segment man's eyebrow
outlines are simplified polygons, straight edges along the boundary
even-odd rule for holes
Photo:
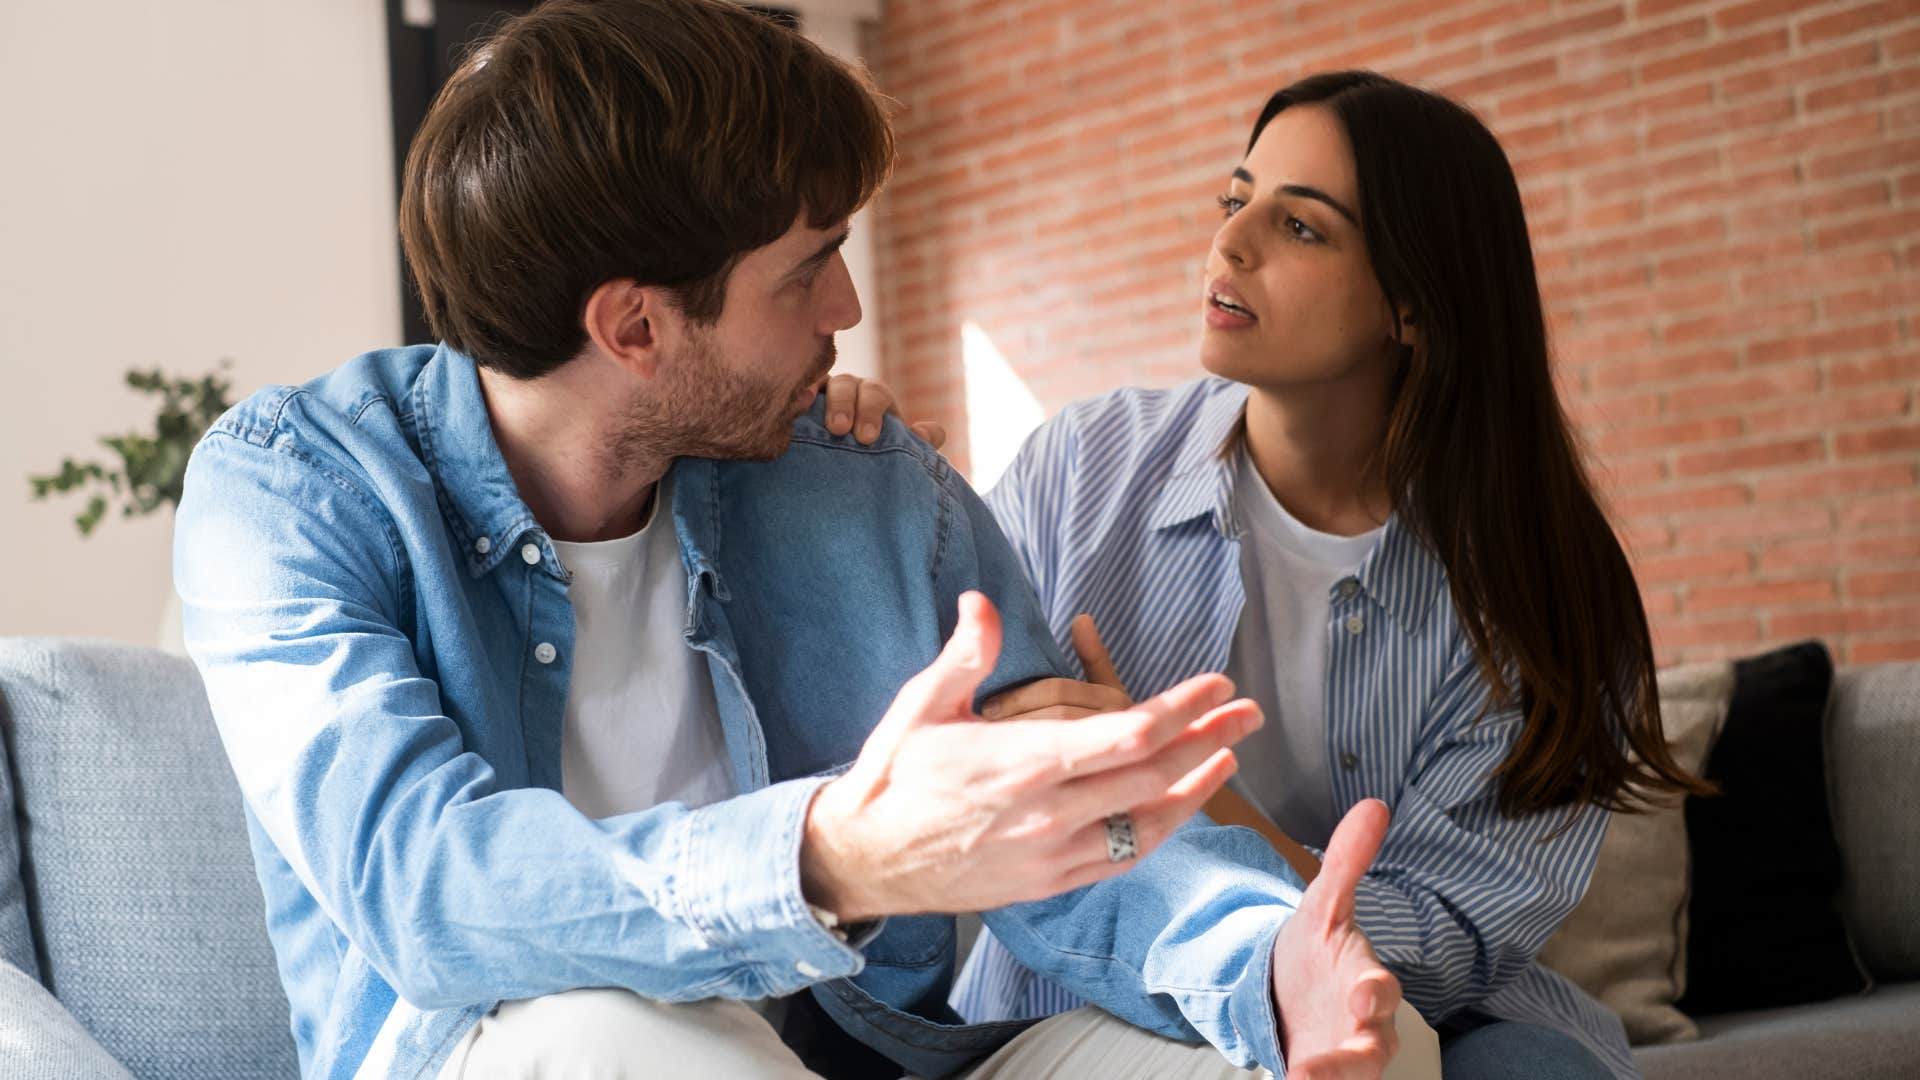
[[[1275,189],[1274,195],[1288,195],[1320,201],[1332,208],[1357,227],[1359,223],[1355,214],[1340,202],[1321,190],[1306,185],[1284,184]],[[1243,168],[1235,168],[1232,174],[1233,178],[1251,185],[1255,184],[1255,178]]]
[[[816,252],[798,264],[789,272],[788,277],[799,277],[825,264],[840,247],[849,239],[851,231],[850,226],[843,229],[835,236],[830,239]]]

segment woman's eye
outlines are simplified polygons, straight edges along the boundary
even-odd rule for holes
[[[1229,195],[1222,195],[1216,198],[1217,204],[1221,207],[1224,217],[1231,217],[1246,205],[1245,201]]]
[[[1297,239],[1309,242],[1317,242],[1321,239],[1318,233],[1298,218],[1289,216],[1286,220],[1285,225],[1289,232]]]

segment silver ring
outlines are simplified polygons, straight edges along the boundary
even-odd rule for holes
[[[1129,813],[1122,812],[1106,817],[1105,823],[1109,861],[1118,863],[1136,858],[1137,852],[1133,819]]]

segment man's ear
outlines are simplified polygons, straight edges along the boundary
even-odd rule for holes
[[[639,378],[651,378],[656,374],[666,354],[666,346],[676,332],[680,315],[663,289],[638,285],[633,279],[612,279],[601,284],[591,293],[583,309],[583,327],[591,343],[607,358]]]

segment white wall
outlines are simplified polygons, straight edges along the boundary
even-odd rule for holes
[[[863,307],[863,320],[853,328],[836,335],[837,357],[836,371],[871,378],[884,377],[878,326],[878,288],[875,280],[876,252],[872,207],[858,212],[851,221],[852,234],[841,250]],[[879,0],[780,0],[775,6],[786,6],[799,11],[803,32],[823,48],[851,62],[859,62],[861,22],[879,19]]]
[[[197,375],[227,356],[238,397],[266,383],[303,381],[373,347],[396,344],[400,330],[384,9],[380,0],[101,0],[90,2],[0,1],[0,532],[15,560],[0,582],[0,634],[97,635],[151,644],[170,586],[171,521],[164,514],[132,522],[111,517],[85,541],[71,525],[83,499],[29,500],[26,476],[53,471],[63,455],[108,457],[94,437],[151,423],[150,399],[125,389],[121,375],[135,365]]]

